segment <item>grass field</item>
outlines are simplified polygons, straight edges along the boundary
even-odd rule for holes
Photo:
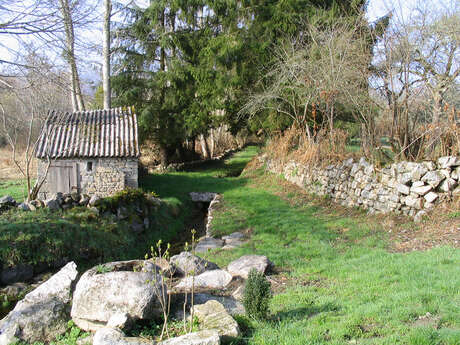
[[[0,180],[0,197],[7,195],[11,196],[18,202],[22,202],[27,196],[27,184],[25,179],[13,179],[9,180]],[[34,183],[35,181],[31,182]]]
[[[394,253],[389,250],[389,238],[378,220],[356,211],[347,215],[336,213],[327,206],[327,201],[316,198],[305,199],[301,192],[283,190],[285,183],[279,176],[263,174],[260,169],[240,177],[224,177],[210,166],[202,170],[151,176],[145,181],[144,188],[152,188],[168,200],[184,204],[189,191],[210,191],[224,193],[224,204],[213,220],[214,230],[218,235],[246,229],[252,234],[249,243],[238,249],[230,251],[214,251],[206,257],[222,266],[241,255],[253,253],[267,255],[275,264],[276,270],[271,277],[276,294],[271,303],[271,319],[262,322],[239,318],[245,333],[239,344],[367,344],[460,345],[460,250],[449,247],[441,247],[422,252]],[[242,164],[254,153],[255,148],[248,148],[227,162],[227,166]]]
[[[245,171],[242,176],[236,176],[258,151],[257,147],[248,147],[227,161],[209,163],[190,171],[147,176],[140,184],[145,191],[154,191],[176,210],[177,217],[166,219],[175,229],[184,224],[191,213],[192,206],[188,193],[192,191],[206,191],[223,193],[223,200],[213,219],[213,230],[217,236],[239,230],[250,233],[250,241],[240,248],[228,251],[218,250],[206,254],[207,258],[224,267],[232,260],[246,254],[260,254],[268,256],[276,267],[270,278],[275,295],[271,303],[271,317],[264,321],[255,321],[242,316],[237,318],[244,335],[233,344],[302,345],[308,344],[341,345],[355,344],[453,345],[460,345],[460,250],[449,246],[443,246],[424,251],[396,252],[391,244],[392,239],[383,225],[383,218],[369,216],[358,210],[347,210],[331,204],[324,198],[306,195],[276,175],[265,174],[261,168]],[[60,221],[64,229],[79,220],[63,217]],[[40,219],[21,220],[16,217],[13,222],[20,226]],[[45,229],[47,214],[36,215],[44,219],[36,225]],[[12,220],[3,219],[3,231]],[[65,242],[73,236],[71,231],[69,237],[59,239]],[[169,233],[164,233],[163,238],[167,242]]]

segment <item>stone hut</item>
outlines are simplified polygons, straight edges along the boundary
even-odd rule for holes
[[[40,199],[47,199],[53,194],[58,192],[67,193],[76,192],[89,195],[108,196],[127,187],[138,188],[138,162],[139,154],[137,116],[131,109],[116,108],[118,109],[100,110],[68,113],[51,111],[48,116],[39,139],[35,154],[38,159],[38,181],[47,176],[39,192]]]

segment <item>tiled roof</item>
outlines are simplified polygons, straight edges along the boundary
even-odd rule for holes
[[[51,111],[46,122],[38,142],[35,154],[37,158],[61,158],[129,157],[139,157],[137,116],[130,109],[116,108],[117,109],[99,110],[69,113]]]

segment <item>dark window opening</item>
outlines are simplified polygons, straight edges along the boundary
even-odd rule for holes
[[[87,162],[87,166],[86,168],[87,172],[92,172],[93,168],[93,162]]]

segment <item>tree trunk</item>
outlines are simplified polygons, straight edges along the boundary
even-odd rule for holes
[[[71,12],[69,4],[69,0],[59,0],[60,4],[60,8],[63,18],[66,37],[66,42],[65,57],[69,65],[71,76],[71,81],[72,103],[74,111],[85,111],[84,104],[80,84],[80,80],[78,74],[78,70],[76,62],[74,45],[75,45],[73,22],[71,15]]]
[[[103,65],[102,69],[103,89],[103,105],[104,109],[111,109],[111,96],[110,73],[110,31],[111,9],[112,9],[111,0],[104,0],[104,4],[105,10],[103,28]]]
[[[212,159],[214,156],[215,140],[214,131],[211,127],[210,132],[210,158]]]
[[[169,163],[169,159],[168,150],[164,145],[159,145],[159,146],[160,163],[162,167],[166,168]]]
[[[200,137],[200,141],[202,154],[204,159],[208,159],[209,157],[209,149],[205,138],[203,134],[201,134]]]

